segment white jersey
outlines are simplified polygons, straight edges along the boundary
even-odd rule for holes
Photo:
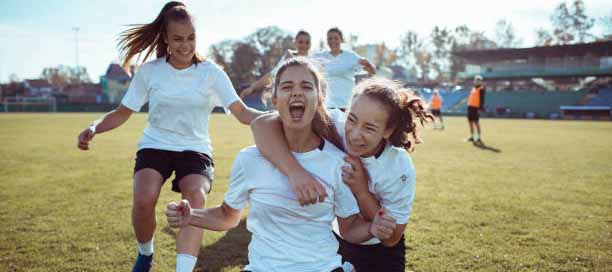
[[[218,105],[228,107],[239,99],[226,73],[217,65],[208,61],[202,62],[180,70],[174,68],[163,58],[159,58],[153,61],[143,64],[135,75],[121,103],[126,107],[137,113],[145,103],[149,103],[148,123],[138,145],[138,149],[149,148],[181,152],[188,150],[207,154],[212,157],[212,146],[208,131],[208,124],[210,115],[213,108]]]
[[[368,172],[371,179],[369,182],[369,191],[374,194],[380,205],[386,209],[389,215],[395,218],[397,224],[407,224],[412,210],[412,206],[415,194],[415,184],[416,176],[415,169],[409,154],[405,149],[387,145],[379,157],[374,156],[362,158],[363,163]],[[346,113],[339,110],[332,110],[330,113],[331,118],[346,145],[345,132]],[[375,237],[362,244],[375,244],[381,242]]]
[[[301,165],[321,182],[329,197],[322,203],[302,207],[293,193],[287,177],[266,160],[254,146],[243,149],[236,158],[231,173],[229,188],[225,195],[225,203],[235,209],[244,209],[248,202],[250,207],[247,219],[247,228],[252,234],[248,254],[249,264],[243,269],[254,272],[265,271],[288,271],[313,272],[330,271],[342,265],[341,257],[337,252],[339,245],[332,232],[332,222],[337,216],[344,218],[359,213],[358,205],[349,188],[342,182],[340,168],[344,163],[342,159],[344,154],[329,142],[325,142],[323,150],[316,149],[305,153],[297,153],[293,154]]]
[[[360,70],[361,66],[358,62],[362,57],[351,51],[343,50],[338,56],[333,56],[330,51],[321,52],[313,55],[312,59],[318,62],[322,65],[326,79],[328,84],[326,101],[325,102],[326,108],[348,108],[351,101],[353,88],[355,84],[355,72]]]

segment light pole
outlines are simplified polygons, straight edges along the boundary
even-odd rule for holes
[[[73,27],[72,29],[75,33],[75,51],[76,69],[77,79],[77,83],[80,83],[80,77],[79,60],[78,41],[78,35],[80,28],[78,27]]]

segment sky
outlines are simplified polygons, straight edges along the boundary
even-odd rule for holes
[[[312,34],[313,48],[318,48],[319,41],[323,39],[327,29],[335,25],[346,33],[359,35],[358,44],[383,42],[392,47],[398,46],[400,38],[407,30],[416,31],[421,37],[428,36],[435,25],[452,28],[465,23],[470,29],[483,31],[493,39],[496,21],[506,19],[512,23],[518,36],[523,40],[523,46],[533,46],[536,28],[551,28],[549,17],[561,0],[467,0],[463,1],[441,0],[416,1],[412,0],[378,0],[374,1],[342,0],[207,0],[203,1],[183,1],[196,18],[197,46],[199,52],[207,54],[210,45],[226,39],[240,39],[254,32],[259,28],[275,25],[291,34],[303,28]],[[86,67],[92,80],[96,83],[111,62],[118,62],[117,35],[130,24],[148,23],[152,21],[166,2],[158,0],[140,1],[98,0],[0,0],[0,83],[8,82],[10,74],[16,74],[19,79],[38,78],[45,67],[55,67],[59,65],[75,66],[78,58],[78,65]],[[612,10],[612,0],[585,0],[588,15],[596,19],[609,15]],[[592,32],[600,34],[603,30],[597,25]],[[74,28],[78,28],[78,55],[77,42]]]

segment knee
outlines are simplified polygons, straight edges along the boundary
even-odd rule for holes
[[[134,195],[134,201],[133,205],[135,210],[139,210],[144,211],[149,210],[153,210],[157,201],[157,195],[153,193],[152,193],[141,192]]]
[[[203,208],[206,198],[205,192],[203,186],[184,186],[187,188],[182,188],[181,191],[183,198],[188,200],[191,206],[195,208]]]

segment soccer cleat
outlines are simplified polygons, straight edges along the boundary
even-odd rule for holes
[[[474,141],[473,137],[469,137],[468,139],[467,137],[467,141],[471,142],[475,142]]]
[[[148,256],[140,254],[138,254],[138,256],[134,265],[132,269],[132,272],[148,272],[151,270],[152,264],[153,255]]]

